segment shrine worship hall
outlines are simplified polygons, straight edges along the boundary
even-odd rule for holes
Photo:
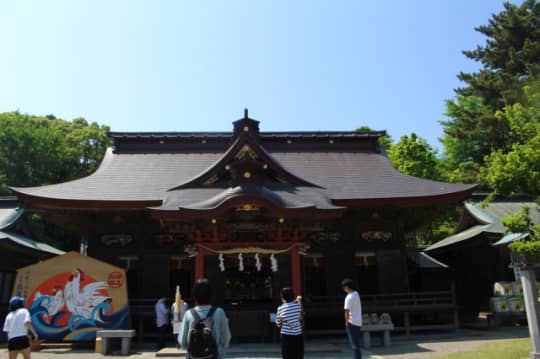
[[[275,334],[269,317],[280,303],[279,293],[283,286],[291,285],[296,295],[302,295],[306,314],[306,332],[308,336],[343,332],[343,293],[339,282],[346,277],[356,280],[366,313],[389,313],[397,329],[408,333],[417,329],[457,328],[458,322],[456,302],[448,267],[416,249],[416,234],[437,216],[470,197],[475,186],[432,181],[400,174],[392,165],[378,140],[385,132],[348,132],[328,131],[260,132],[258,121],[249,118],[246,110],[243,118],[233,122],[232,132],[109,132],[113,142],[97,171],[87,177],[68,182],[38,187],[12,189],[27,212],[35,213],[81,238],[72,248],[87,255],[125,269],[126,275],[131,328],[136,329],[139,340],[155,335],[154,302],[165,295],[174,300],[175,287],[179,284],[183,298],[191,304],[190,289],[196,279],[207,277],[214,288],[213,304],[223,306],[229,318],[233,340],[267,340]]]

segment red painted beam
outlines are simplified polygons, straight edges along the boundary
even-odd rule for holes
[[[205,277],[204,274],[204,260],[206,253],[205,249],[199,248],[198,248],[197,252],[198,252],[195,258],[195,281],[198,281],[197,280]]]
[[[302,295],[301,290],[302,292],[301,283],[300,258],[297,248],[293,248],[290,252],[291,258],[291,263],[292,285],[293,291],[296,296]]]

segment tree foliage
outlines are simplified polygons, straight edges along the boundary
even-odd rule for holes
[[[507,231],[511,233],[528,233],[529,235],[524,239],[513,242],[509,246],[510,249],[516,252],[526,254],[527,256],[540,258],[540,223],[533,225],[530,215],[530,207],[525,206],[519,211],[503,218],[502,222]]]
[[[428,144],[426,140],[419,137],[414,133],[409,136],[405,135],[401,137],[398,143],[391,145],[387,152],[390,159],[394,166],[402,173],[412,176],[436,180],[440,178],[438,161],[436,156],[437,152]]]
[[[530,216],[530,208],[526,206],[523,206],[520,211],[514,213],[507,216],[502,219],[502,223],[508,232],[513,233],[521,233],[528,232],[531,226],[532,226],[532,222]]]
[[[393,142],[391,136],[386,133],[377,140],[379,144],[382,148],[387,149],[391,146],[392,142]],[[356,129],[355,128],[355,132],[360,132],[358,133],[366,132],[370,132],[374,131],[374,130],[367,126],[362,126]]]
[[[105,133],[110,129],[106,126],[101,126],[94,122],[89,124],[84,118],[79,118],[70,122],[50,116],[42,117],[23,114],[16,112],[0,113],[0,189],[1,193],[6,194],[6,185],[17,186],[36,186],[62,182],[85,176],[96,170],[104,155],[106,148],[110,143]]]
[[[509,128],[509,135],[513,140],[509,151],[497,150],[486,156],[485,166],[481,169],[482,178],[495,194],[507,195],[513,192],[523,192],[538,196],[540,195],[540,94],[534,89],[527,87],[525,91],[528,99],[524,105],[520,103],[509,105],[496,113],[498,119],[507,123]]]
[[[528,79],[537,78],[540,74],[540,3],[536,0],[526,0],[520,5],[516,5],[509,2],[504,2],[504,10],[498,14],[494,14],[486,25],[480,26],[474,29],[487,37],[486,44],[470,51],[463,51],[464,55],[473,60],[481,63],[483,67],[479,71],[471,73],[461,72],[457,77],[468,85],[455,91],[461,96],[477,96],[482,98],[486,104],[496,109],[519,101],[521,97],[521,90]]]
[[[445,130],[442,142],[445,147],[445,158],[454,178],[468,178],[472,173],[462,172],[461,163],[472,162],[479,166],[466,166],[467,170],[476,169],[477,182],[481,178],[477,176],[486,159],[492,152],[497,151],[504,154],[513,149],[514,139],[508,122],[495,114],[508,106],[523,102],[524,94],[523,89],[538,79],[540,75],[540,3],[536,0],[526,0],[520,5],[504,2],[504,10],[492,16],[486,25],[480,26],[475,30],[486,36],[486,44],[473,50],[462,52],[469,58],[480,63],[482,67],[477,72],[467,73],[461,72],[457,77],[466,84],[456,90],[457,99],[447,101],[447,115],[449,120],[440,122]]]

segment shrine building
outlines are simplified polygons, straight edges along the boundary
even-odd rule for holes
[[[84,254],[126,269],[132,325],[140,335],[153,329],[153,304],[161,296],[174,297],[174,288],[179,284],[184,298],[190,300],[190,288],[196,278],[209,277],[214,289],[214,304],[223,306],[229,316],[233,337],[265,336],[269,315],[280,302],[279,293],[283,286],[291,285],[297,295],[304,295],[308,330],[342,329],[342,278],[349,277],[356,280],[367,310],[392,312],[396,326],[410,330],[415,308],[390,306],[399,295],[409,303],[428,290],[444,290],[448,295],[434,303],[441,306],[426,307],[431,317],[439,308],[455,310],[449,281],[444,282],[444,266],[416,249],[416,231],[442,212],[470,197],[475,185],[450,184],[403,175],[393,167],[377,140],[386,132],[259,132],[259,121],[249,118],[246,109],[244,117],[234,122],[232,132],[109,132],[113,142],[96,173],[74,181],[32,188],[11,188],[27,212],[38,213],[49,221],[79,235],[81,241],[75,245]],[[441,318],[428,319],[434,325],[443,323]],[[434,299],[442,292],[433,292]]]

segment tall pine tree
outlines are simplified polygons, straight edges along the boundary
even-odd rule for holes
[[[511,150],[513,138],[510,134],[510,125],[496,116],[496,112],[507,106],[523,102],[523,88],[540,77],[540,3],[536,0],[526,0],[520,5],[504,3],[504,11],[494,14],[486,25],[481,26],[475,29],[487,37],[485,46],[478,46],[475,50],[463,52],[467,57],[482,64],[482,68],[478,72],[468,73],[461,73],[457,76],[466,85],[455,90],[457,95],[456,99],[447,101],[447,115],[449,120],[441,122],[445,134],[441,140],[445,148],[445,156],[450,170],[459,172],[461,167],[472,168],[463,164],[474,163],[480,168],[489,154],[498,150],[505,152]],[[470,179],[470,172],[463,176],[457,175],[455,179]]]

